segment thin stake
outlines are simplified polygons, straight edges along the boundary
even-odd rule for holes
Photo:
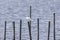
[[[6,40],[6,24],[7,22],[5,20],[5,24],[4,35],[4,40]]]
[[[28,24],[29,34],[30,40],[32,40],[31,35],[31,26],[29,21]]]
[[[11,22],[13,23],[13,40],[15,40],[15,22]]]
[[[54,40],[55,40],[55,12],[53,15],[53,22],[54,30],[53,28],[54,34],[53,33],[54,36]]]
[[[19,40],[21,40],[21,36],[22,26],[22,20],[20,20],[20,36]]]
[[[37,34],[38,32],[37,36],[37,40],[39,40],[39,17],[37,20],[37,31],[38,29]]]
[[[30,19],[31,17],[31,5],[30,7]]]
[[[48,39],[46,40],[49,40],[50,34],[50,20],[48,23]]]

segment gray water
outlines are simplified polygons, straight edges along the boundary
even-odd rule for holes
[[[4,32],[3,34],[4,30],[4,22],[6,19],[7,23],[7,37],[6,35],[7,39],[8,40],[12,40],[12,32],[13,34],[12,27],[12,21],[15,21],[16,23],[15,27],[16,25],[16,40],[19,40],[19,22],[21,18],[23,22],[22,31],[22,40],[29,40],[29,36],[27,23],[26,16],[29,16],[29,10],[30,12],[29,8],[31,4],[32,8],[32,39],[35,40],[37,39],[37,23],[36,25],[37,21],[37,18],[41,19],[40,20],[40,24],[39,29],[40,27],[39,32],[40,32],[39,35],[40,36],[39,39],[42,40],[47,40],[48,24],[47,26],[49,19],[51,22],[51,27],[50,36],[50,40],[53,40],[53,14],[55,11],[56,15],[56,40],[60,40],[60,26],[59,28],[60,24],[59,21],[60,23],[60,17],[59,19],[60,15],[60,0],[0,0],[0,40],[3,40]]]

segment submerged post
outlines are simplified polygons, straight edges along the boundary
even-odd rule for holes
[[[15,40],[15,22],[11,22],[13,23],[13,40]]]
[[[54,40],[55,40],[55,12],[53,15],[53,28],[54,26],[53,30]]]
[[[4,40],[6,40],[6,24],[7,22],[5,20],[5,24],[4,33]]]
[[[47,38],[48,36],[47,40],[49,40],[50,36],[50,20],[48,23],[48,35]]]
[[[37,40],[39,40],[39,18],[37,18],[37,34],[38,32],[37,36]]]
[[[21,40],[21,36],[22,26],[22,20],[20,20],[20,31],[19,40]]]

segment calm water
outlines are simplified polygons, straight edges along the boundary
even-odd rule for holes
[[[40,34],[39,32],[40,36],[39,34],[40,38],[39,36],[40,40],[47,40],[48,24],[47,26],[49,19],[51,22],[51,29],[50,36],[50,40],[53,40],[53,21],[52,23],[53,19],[53,14],[55,11],[56,15],[56,40],[60,40],[60,0],[0,0],[0,40],[3,40],[3,36],[4,32],[3,34],[4,30],[4,22],[6,19],[7,23],[7,37],[6,35],[7,39],[8,40],[12,40],[12,32],[13,34],[12,29],[12,21],[15,21],[16,23],[16,40],[19,40],[19,22],[21,18],[23,20],[22,33],[22,40],[29,40],[28,26],[27,23],[26,16],[29,16],[29,10],[30,12],[29,8],[30,4],[32,7],[32,39],[35,40],[37,39],[37,23],[36,25],[37,21],[36,19],[39,18],[40,20],[40,31],[39,29]]]

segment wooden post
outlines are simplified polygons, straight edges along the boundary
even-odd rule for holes
[[[11,22],[13,23],[13,40],[15,40],[15,22]]]
[[[37,18],[37,31],[38,29],[37,34],[38,32],[37,36],[37,40],[39,40],[39,18]]]
[[[53,30],[54,40],[55,40],[55,12],[53,15],[53,28],[54,26]]]
[[[31,9],[32,7],[30,5],[30,19],[31,17]]]
[[[30,40],[32,40],[31,31],[31,21],[32,20],[28,21],[28,25],[29,33]],[[30,5],[30,19],[31,17],[31,9],[32,7]]]
[[[30,40],[32,40],[31,35],[31,26],[29,21],[28,24],[29,34]]]
[[[21,40],[21,35],[22,31],[21,33],[22,29],[22,20],[20,20],[20,31],[19,40]]]
[[[4,40],[6,40],[6,24],[7,22],[5,20],[5,24],[4,33]]]
[[[48,36],[47,40],[49,40],[50,36],[50,20],[48,23]]]

